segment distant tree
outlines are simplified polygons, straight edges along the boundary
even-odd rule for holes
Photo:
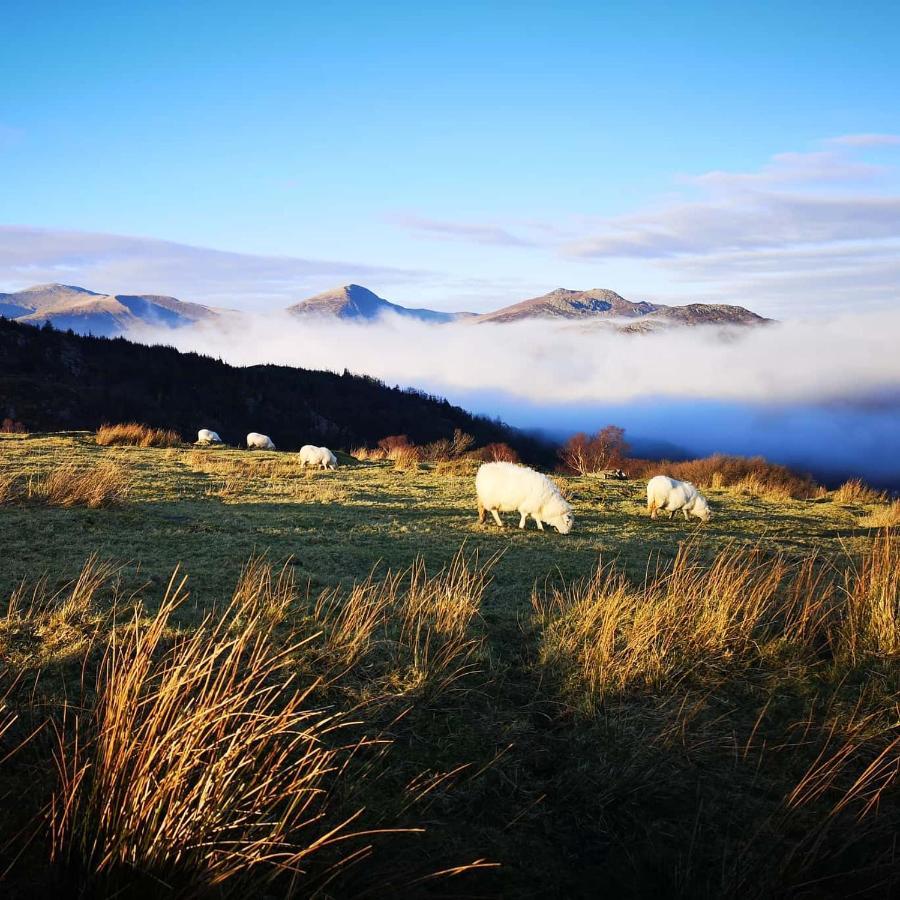
[[[577,474],[584,475],[621,466],[630,448],[624,438],[625,430],[617,426],[608,425],[592,436],[581,433],[572,436],[558,451],[559,460],[566,469]]]

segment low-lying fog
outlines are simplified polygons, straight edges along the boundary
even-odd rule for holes
[[[147,330],[134,337],[216,356],[234,364],[276,363],[369,374],[389,383],[423,388],[479,413],[500,417],[514,426],[540,429],[556,437],[613,423],[625,428],[636,452],[651,455],[704,455],[715,451],[755,455],[809,469],[830,480],[854,473],[881,484],[900,487],[900,311],[787,322],[746,330],[683,328],[645,335],[625,335],[604,327],[537,322],[495,325],[429,325],[393,316],[374,323],[291,318],[288,314],[237,317],[180,330]]]

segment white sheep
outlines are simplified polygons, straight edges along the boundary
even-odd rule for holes
[[[329,449],[325,447],[318,447],[311,445],[304,445],[299,452],[298,456],[301,468],[305,468],[308,465],[321,467],[323,469],[335,469],[337,465],[337,459],[333,452]]]
[[[535,520],[539,529],[543,530],[543,522],[552,525],[560,534],[567,534],[573,529],[574,517],[570,506],[561,495],[557,486],[546,476],[527,467],[507,462],[489,462],[481,465],[476,476],[479,522],[484,523],[489,510],[498,526],[504,527],[498,512],[518,511],[520,515],[519,528],[524,528],[529,515]]]
[[[207,445],[217,443],[222,443],[222,440],[217,432],[207,429],[200,429],[198,432],[197,443]]]
[[[262,434],[252,432],[247,435],[246,441],[248,450],[275,450],[276,448],[270,437]]]
[[[676,511],[681,510],[686,520],[692,515],[704,522],[708,522],[712,516],[708,503],[692,483],[680,481],[663,475],[652,477],[647,485],[647,505],[651,518],[655,519],[658,511],[665,510],[670,513],[669,518],[673,517]]]

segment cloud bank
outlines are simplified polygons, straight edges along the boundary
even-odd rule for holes
[[[599,427],[610,422],[625,425],[636,439],[668,443],[686,452],[763,452],[773,458],[826,471],[852,471],[882,480],[900,477],[900,357],[894,345],[900,330],[900,311],[857,316],[838,316],[825,320],[793,321],[750,330],[678,329],[641,336],[623,335],[605,328],[537,323],[435,326],[393,317],[371,324],[250,316],[215,325],[201,324],[185,330],[141,333],[140,338],[219,356],[235,365],[274,363],[369,374],[392,384],[413,385],[440,394],[483,414],[499,415],[519,427],[541,428],[556,435]]]

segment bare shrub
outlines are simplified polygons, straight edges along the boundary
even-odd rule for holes
[[[843,504],[866,504],[885,503],[888,498],[886,492],[871,488],[860,479],[853,479],[843,483],[833,492],[833,498],[835,502]]]
[[[112,425],[102,425],[96,432],[96,443],[102,446],[170,447],[182,446],[184,442],[180,435],[176,431],[149,427],[145,425],[131,422]]]
[[[0,422],[0,433],[9,434],[26,434],[27,430],[24,424],[20,421],[7,417]]]
[[[562,465],[567,471],[580,475],[592,474],[607,469],[621,466],[629,449],[624,439],[624,429],[609,424],[592,436],[582,433],[572,436],[558,452],[558,456]]]
[[[66,508],[76,506],[85,506],[93,509],[115,505],[124,501],[129,491],[129,480],[125,469],[113,463],[102,463],[83,469],[73,464],[60,465],[45,474],[31,477],[23,495],[28,501]]]
[[[518,463],[521,461],[518,453],[506,443],[499,442],[489,444],[475,451],[473,455],[482,461],[501,461],[514,463]]]

